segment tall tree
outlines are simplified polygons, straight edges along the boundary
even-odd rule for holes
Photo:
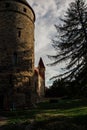
[[[59,63],[63,61],[68,61],[68,65],[65,68],[65,70],[68,70],[63,74],[62,74],[58,76],[63,76],[65,73],[65,77],[68,78],[74,78],[78,76],[84,71],[84,73],[86,69],[87,71],[87,6],[84,0],[75,0],[75,1],[70,3],[69,7],[66,12],[63,19],[62,17],[60,20],[62,21],[61,24],[57,25],[55,25],[57,32],[57,34],[56,39],[53,39],[53,44],[52,44],[57,53],[53,56],[49,56],[49,57],[54,59],[54,62],[50,65],[54,65]],[[52,77],[55,78],[56,76]],[[85,74],[87,75],[86,72]]]

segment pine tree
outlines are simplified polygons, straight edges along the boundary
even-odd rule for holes
[[[62,74],[58,76],[63,76],[65,75],[66,78],[70,78],[71,79],[77,77],[87,70],[87,8],[86,4],[84,0],[75,0],[75,1],[70,3],[69,7],[66,12],[63,19],[62,17],[60,20],[61,20],[61,24],[57,25],[55,25],[57,32],[56,39],[53,39],[52,42],[53,42],[52,45],[56,51],[57,52],[56,55],[52,56],[48,56],[48,57],[53,58],[54,62],[50,65],[55,65],[63,61],[66,62],[68,61],[68,65],[63,69],[68,70],[63,74]],[[52,77],[55,78],[56,76]]]

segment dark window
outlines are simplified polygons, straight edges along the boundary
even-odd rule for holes
[[[19,29],[18,33],[18,37],[22,36],[21,35],[21,31]]]
[[[26,12],[27,11],[26,8],[23,8],[23,11]]]
[[[17,88],[17,93],[20,93],[20,88]]]
[[[10,3],[6,3],[5,7],[8,8],[10,5]]]
[[[18,27],[17,30],[18,37],[21,37],[21,29],[23,29]]]
[[[31,86],[31,78],[29,78],[29,86]]]
[[[17,52],[14,52],[13,55],[13,65],[17,65]]]

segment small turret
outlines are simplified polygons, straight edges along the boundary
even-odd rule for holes
[[[45,79],[45,66],[43,62],[42,58],[40,58],[38,66],[40,76],[44,79]]]
[[[43,97],[45,92],[45,66],[43,61],[42,58],[40,58],[38,66],[39,80],[39,93],[41,97]]]
[[[45,66],[41,57],[40,58],[38,66],[40,68],[44,68],[45,70]]]

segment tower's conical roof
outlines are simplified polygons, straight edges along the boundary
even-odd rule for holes
[[[25,0],[0,0],[1,1],[12,1],[21,2],[27,5],[29,5],[27,1]]]
[[[40,58],[38,66],[41,68],[45,68],[45,66],[41,57]]]
[[[7,2],[12,1],[14,1],[25,4],[26,5],[31,9],[34,15],[34,21],[35,19],[35,14],[33,10],[26,0],[0,0],[1,1],[9,1]]]

